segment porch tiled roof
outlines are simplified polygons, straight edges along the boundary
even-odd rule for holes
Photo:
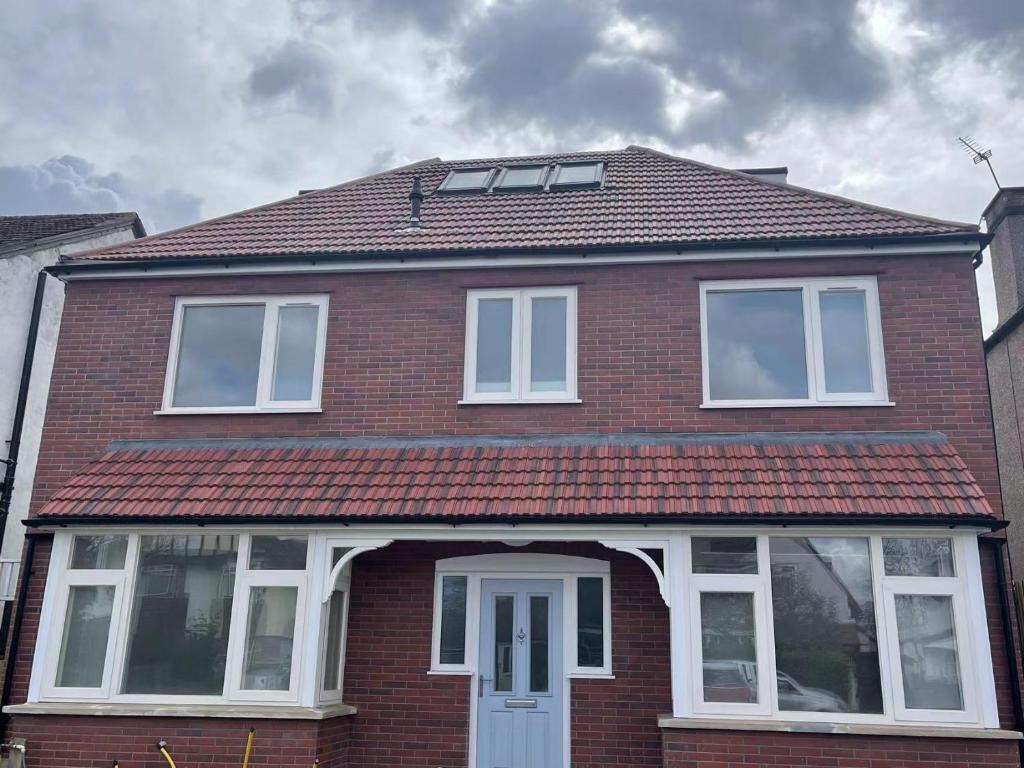
[[[41,520],[89,520],[115,518],[150,520],[263,518],[395,521],[428,520],[476,520],[795,517],[800,518],[987,519],[994,515],[970,471],[942,434],[920,433],[870,433],[707,435],[588,435],[500,438],[153,441],[112,443],[100,458],[71,479],[37,514]]]

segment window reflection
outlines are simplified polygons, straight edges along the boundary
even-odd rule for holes
[[[957,644],[953,621],[952,599],[948,596],[920,595],[895,595],[895,603],[904,691],[905,705],[910,709],[963,710],[963,699],[960,681]]]
[[[780,710],[791,711],[882,713],[882,698],[869,544],[866,537],[771,537],[770,554],[776,662]]]
[[[703,697],[705,702],[754,703],[758,701],[756,642],[753,593],[704,592],[700,596],[701,632],[703,671]]]

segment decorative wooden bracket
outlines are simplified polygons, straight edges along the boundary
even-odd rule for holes
[[[661,541],[625,540],[621,541],[613,540],[603,540],[599,542],[607,548],[633,555],[645,563],[653,573],[657,581],[660,595],[666,606],[671,606],[671,599],[664,571],[652,557],[644,550],[660,550],[662,554],[662,560],[663,566],[667,567],[668,559],[668,541]]]
[[[354,558],[363,553],[376,550],[387,546],[394,542],[390,539],[376,539],[372,540],[353,540],[349,542],[334,540],[330,541],[330,546],[334,548],[351,544],[351,548],[342,556],[332,569],[327,580],[327,588],[324,593],[323,603],[327,603],[330,599],[331,595],[336,589],[345,569]]]

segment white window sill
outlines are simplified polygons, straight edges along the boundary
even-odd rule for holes
[[[776,720],[697,718],[681,718],[665,715],[658,719],[659,728],[671,729],[767,731],[782,732],[848,735],[897,736],[1013,740],[1021,740],[1024,736],[1021,732],[1010,730],[924,724],[892,724],[838,723]]]
[[[322,413],[322,408],[302,407],[294,408],[179,408],[153,411],[154,416],[204,415],[273,414],[289,414],[306,413],[315,414]]]
[[[507,399],[499,400],[481,400],[473,399],[469,400],[463,399],[458,401],[458,406],[499,405],[540,405],[571,404],[581,404],[583,401],[577,398],[537,398],[535,399],[521,399],[511,400]]]
[[[283,719],[310,720],[322,720],[356,714],[356,708],[346,704],[332,704],[319,707],[306,707],[294,705],[210,704],[174,704],[166,705],[127,703],[44,702],[9,705],[3,708],[3,714],[164,717]]]
[[[808,401],[785,402],[773,401],[769,402],[757,401],[747,401],[743,402],[704,402],[700,404],[700,409],[733,409],[774,408],[826,408],[849,407],[894,407],[896,403],[889,401]]]

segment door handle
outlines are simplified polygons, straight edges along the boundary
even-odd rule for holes
[[[484,682],[492,682],[492,679],[481,675],[478,678],[478,697],[482,697],[484,694]]]

